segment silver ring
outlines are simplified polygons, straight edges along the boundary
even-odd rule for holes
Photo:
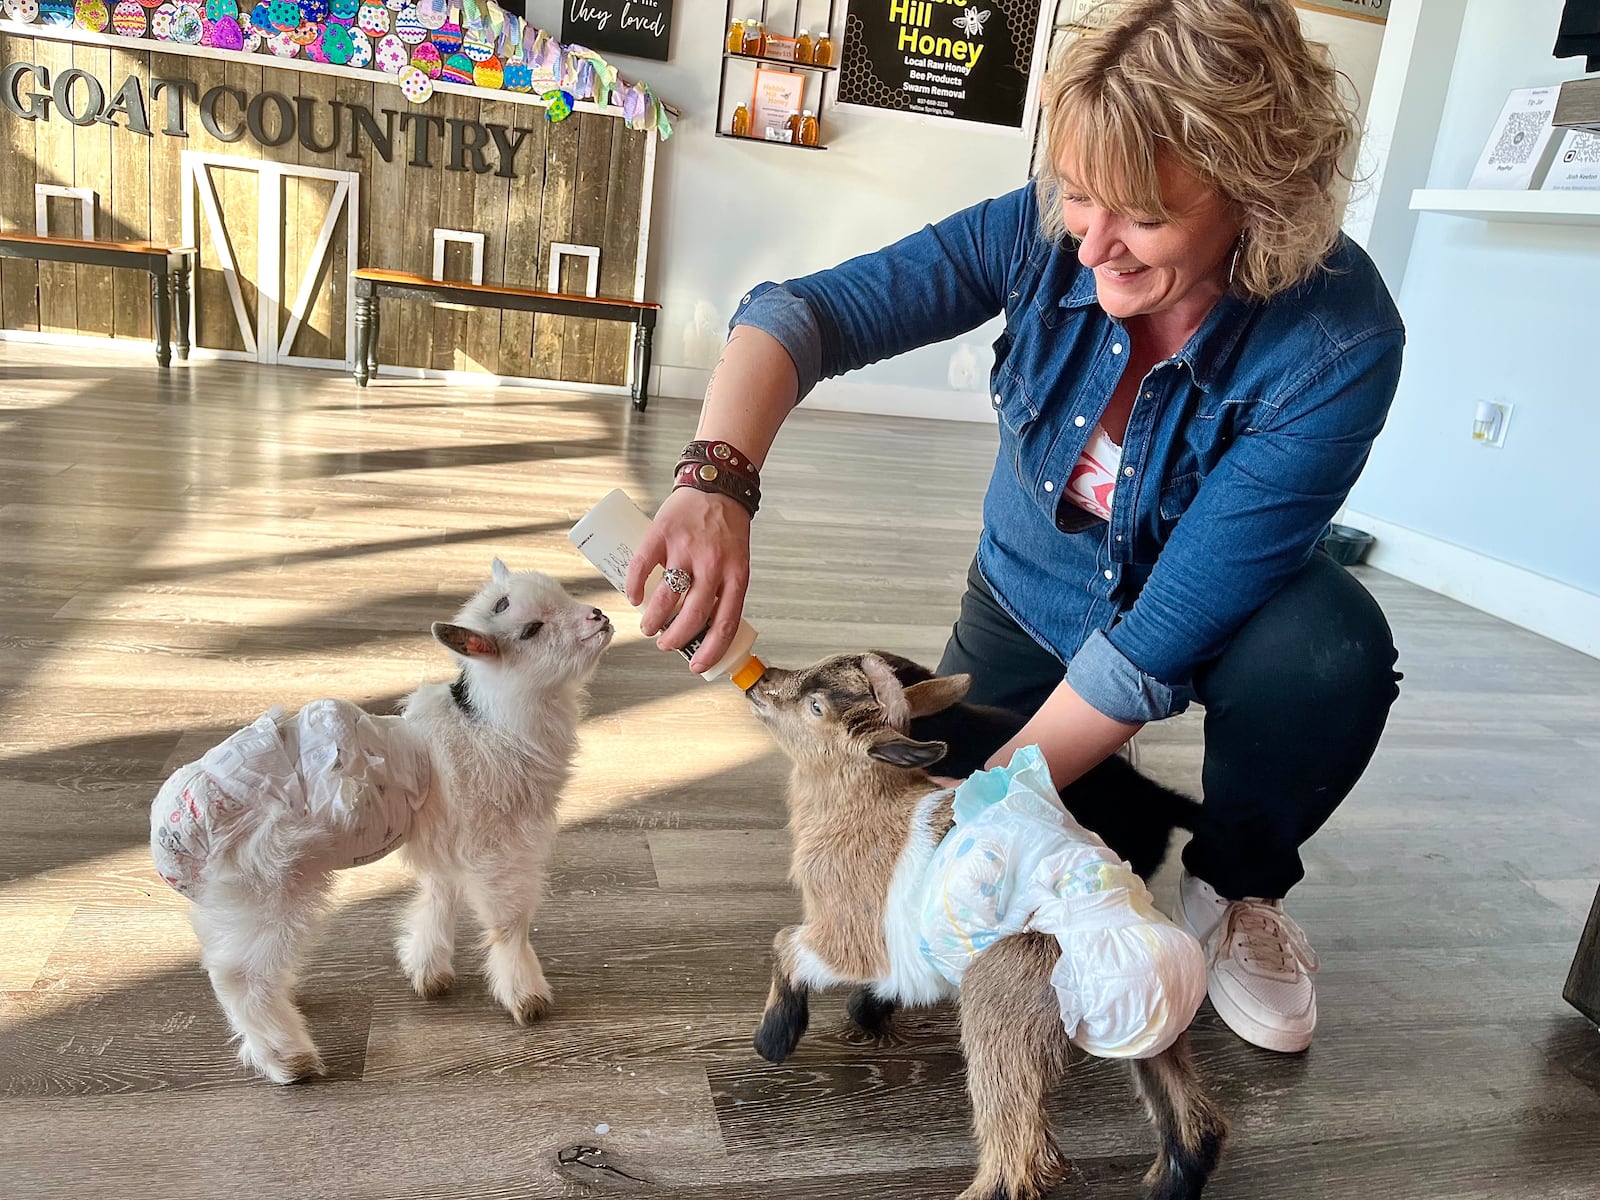
[[[693,581],[690,573],[682,568],[670,567],[664,571],[663,580],[668,588],[678,595],[682,595],[689,591]]]

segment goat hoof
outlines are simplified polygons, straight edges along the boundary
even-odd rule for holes
[[[422,999],[433,999],[439,997],[450,989],[454,980],[453,972],[449,970],[422,972],[412,976],[410,980],[413,989]]]
[[[528,997],[509,1007],[509,1011],[516,1024],[525,1025],[539,1021],[548,1014],[552,1006],[552,997],[548,995],[536,995]]]
[[[887,1027],[897,1008],[894,1001],[883,999],[875,995],[869,989],[863,988],[856,991],[849,1000],[847,1011],[849,1017],[857,1026],[870,1035],[881,1037],[887,1032]]]
[[[318,1052],[312,1051],[292,1056],[285,1060],[284,1069],[290,1077],[290,1082],[298,1082],[325,1075],[327,1070]]]
[[[786,1014],[783,1010],[775,1009],[767,1014],[753,1037],[754,1048],[760,1057],[773,1064],[781,1064],[793,1053],[808,1025],[808,1012],[802,1008],[797,1017],[792,1011]]]
[[[1025,1173],[1008,1178],[992,1168],[981,1171],[977,1179],[959,1196],[957,1200],[1036,1200],[1047,1195],[1068,1173],[1067,1161],[1053,1139],[1047,1138],[1031,1153]]]
[[[259,1052],[247,1044],[240,1049],[240,1057],[244,1064],[261,1076],[276,1084],[288,1085],[323,1076],[326,1072],[322,1058],[314,1048],[284,1055],[268,1052]]]

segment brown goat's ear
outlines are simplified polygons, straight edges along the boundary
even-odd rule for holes
[[[499,656],[499,645],[493,638],[462,626],[444,622],[434,622],[431,627],[433,636],[442,644],[452,651],[465,657],[476,658],[495,658]]]
[[[861,656],[860,664],[872,688],[875,698],[884,711],[885,723],[895,729],[903,731],[908,727],[911,714],[906,702],[906,693],[888,663],[874,653],[868,653]]]
[[[918,718],[944,711],[963,699],[971,686],[971,676],[967,674],[959,674],[946,677],[940,677],[914,684],[905,689],[904,696],[911,718]]]
[[[936,741],[917,741],[899,734],[891,733],[867,749],[868,756],[897,767],[912,769],[924,769],[940,761],[947,752],[947,743]]]

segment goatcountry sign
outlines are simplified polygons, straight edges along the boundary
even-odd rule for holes
[[[389,163],[398,151],[410,166],[516,177],[518,154],[532,129],[491,122],[434,116],[415,109],[371,109],[363,105],[310,97],[289,97],[266,89],[252,94],[221,84],[202,92],[192,80],[127,75],[115,88],[88,71],[76,67],[52,73],[47,66],[15,60],[0,67],[0,107],[14,116],[29,121],[65,120],[76,126],[104,123],[141,136],[189,137],[190,121],[197,120],[208,135],[227,144],[247,137],[263,147],[278,147],[295,140],[314,154],[342,151],[345,157],[361,159],[373,154]]]

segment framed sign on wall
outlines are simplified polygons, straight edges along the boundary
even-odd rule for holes
[[[590,49],[664,61],[668,60],[673,0],[563,0],[561,42],[576,43]]]
[[[1042,6],[1037,0],[849,0],[837,98],[840,103],[1016,129],[1025,127],[1028,90]]]

